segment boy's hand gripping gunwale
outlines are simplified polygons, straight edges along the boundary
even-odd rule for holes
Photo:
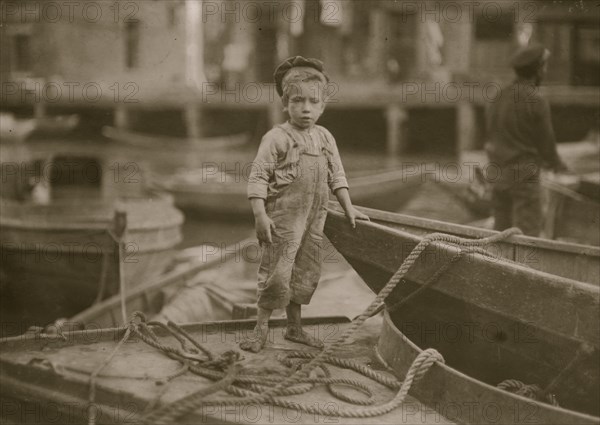
[[[338,201],[344,210],[347,218],[352,228],[356,228],[356,219],[361,220],[370,221],[369,217],[365,214],[359,211],[352,205],[348,189],[344,187],[337,189],[334,193]]]

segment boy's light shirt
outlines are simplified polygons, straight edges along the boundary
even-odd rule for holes
[[[298,160],[300,151],[304,151],[308,154],[315,155],[322,154],[321,149],[325,148],[328,152],[328,185],[332,191],[348,186],[347,181],[337,146],[334,138],[328,130],[321,126],[315,125],[309,130],[299,130],[287,122],[271,129],[263,138],[252,166],[248,184],[248,198],[257,198],[266,199],[276,195],[279,190],[292,182],[294,176],[286,174],[285,165],[293,166]]]

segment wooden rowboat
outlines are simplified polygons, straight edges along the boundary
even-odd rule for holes
[[[542,173],[541,180],[542,192],[543,226],[543,236],[550,239],[567,241],[589,245],[600,245],[600,192],[598,188],[598,166],[600,159],[600,143],[596,140],[589,140],[579,142],[559,144],[558,149],[559,153],[569,168],[580,176],[565,174]],[[468,191],[461,195],[470,207],[483,213],[491,214],[491,185],[485,182],[483,175],[479,173],[476,180],[470,183]],[[478,163],[482,168],[489,162],[484,151],[471,151],[463,154],[462,160],[466,164]],[[484,221],[493,225],[493,220]],[[474,196],[475,192],[480,196]]]
[[[127,312],[140,311],[155,320],[165,321],[170,320],[181,323],[250,318],[256,316],[256,279],[259,263],[259,244],[253,236],[220,249],[213,245],[205,245],[185,250],[174,257],[175,267],[163,275],[156,277],[143,286],[139,286],[128,291],[123,301]],[[303,309],[303,317],[321,316],[323,311],[339,310],[349,315],[360,313],[365,306],[365,296],[369,294],[361,280],[333,250],[325,254],[327,261],[323,266],[318,291],[310,304]],[[90,307],[70,318],[55,324],[63,329],[92,329],[121,326],[123,322],[121,310],[121,295],[116,295]],[[192,258],[186,262],[179,259]],[[57,329],[50,325],[49,331]]]
[[[118,257],[118,246],[109,234],[116,205],[107,201],[86,202],[84,209],[80,202],[62,202],[44,206],[30,205],[3,200],[0,227],[2,234],[2,273],[6,283],[3,287],[2,297],[4,306],[32,317],[20,317],[17,333],[22,333],[30,325],[46,324],[60,317],[69,316],[119,291],[119,277],[122,273],[127,287],[145,283],[148,279],[161,272],[169,263],[173,249],[181,240],[180,227],[183,221],[181,213],[174,208],[172,199],[168,196],[157,194],[151,197],[124,199],[119,204],[118,209],[126,212],[128,224],[126,234],[123,240],[124,256]],[[120,270],[119,263],[124,265]]]
[[[592,181],[587,181],[577,178],[576,184],[572,186],[561,184],[550,179],[543,179],[542,184],[545,194],[544,207],[545,211],[544,230],[545,236],[554,239],[572,241],[593,245],[600,246],[600,197],[593,198],[594,192],[594,185]]]
[[[180,228],[183,222],[183,215],[174,206],[170,195],[146,189],[140,180],[129,179],[127,172],[117,180],[116,170],[123,171],[119,163],[114,163],[110,159],[90,156],[89,152],[82,156],[56,154],[20,167],[22,172],[14,175],[16,181],[32,179],[35,186],[31,196],[1,199],[0,224],[2,257],[2,308],[16,313],[14,330],[3,326],[3,332],[21,334],[31,325],[44,325],[60,317],[67,317],[119,291],[121,277],[126,287],[141,284],[162,271],[169,263],[173,249],[181,240]],[[125,234],[115,238],[113,221],[117,211],[125,222]]]
[[[210,169],[189,170],[167,177],[158,177],[153,179],[156,187],[166,191],[174,196],[176,205],[180,208],[203,214],[222,214],[238,216],[251,216],[250,204],[247,198],[247,176],[242,174],[230,174]],[[350,175],[349,182],[351,196],[354,203],[375,208],[382,208],[394,210],[400,207],[415,193],[417,188],[422,184],[421,176],[414,174],[408,174],[402,170],[393,170],[367,173],[363,172],[359,175]]]
[[[364,408],[333,397],[324,385],[294,387],[294,395],[275,398],[270,405],[245,402],[245,398],[232,396],[214,387],[214,381],[182,368],[181,364],[134,336],[127,343],[120,345],[111,360],[95,379],[93,402],[90,402],[90,375],[105,363],[124,335],[125,328],[113,329],[93,329],[66,333],[62,336],[28,335],[0,340],[0,392],[3,420],[12,423],[52,422],[57,423],[87,423],[92,413],[96,423],[169,423],[276,424],[292,422],[298,424],[333,423],[356,424],[396,424],[406,417],[413,424],[447,424],[451,423],[410,396],[404,405],[387,413],[370,417],[338,418],[340,410]],[[254,376],[269,388],[274,386],[266,378],[281,380],[293,371],[281,362],[282,357],[293,355],[297,349],[313,355],[319,352],[284,339],[285,321],[281,319],[270,320],[271,337],[264,350],[257,354],[244,352],[236,363],[242,370],[237,376]],[[198,343],[212,352],[217,360],[238,351],[238,342],[249,333],[255,324],[253,319],[183,325],[181,329]],[[366,324],[349,343],[343,344],[335,354],[340,360],[354,363],[392,382],[396,379],[381,367],[374,349],[380,322]],[[381,405],[397,393],[351,370],[328,365],[329,374],[334,378],[357,382],[372,392],[374,405]],[[330,343],[350,325],[345,317],[322,317],[304,320],[304,328]],[[162,418],[161,414],[172,408],[184,406],[184,397],[200,398],[205,391],[202,401],[229,398],[231,405],[214,404],[197,408],[189,407]],[[177,348],[180,344],[164,329],[151,325],[159,343]],[[339,385],[338,393],[366,401],[367,396],[345,388],[352,382]],[[326,412],[328,416],[313,412],[297,410],[297,403]],[[191,354],[192,358],[201,358],[200,354]],[[36,418],[30,412],[39,412]]]
[[[446,365],[436,365],[413,393],[418,399],[451,419],[461,423],[521,423],[529,421],[547,424],[599,423],[600,371],[599,347],[600,343],[600,293],[597,264],[585,275],[596,276],[594,282],[584,282],[543,272],[519,263],[472,253],[460,256],[458,247],[442,242],[437,242],[428,246],[405,277],[385,301],[388,311],[378,345],[381,357],[401,376],[418,353],[425,348],[435,348],[445,357]],[[339,212],[331,211],[326,221],[325,234],[374,292],[378,292],[396,271],[423,236],[386,225],[392,220],[360,222],[353,231]],[[539,385],[539,396],[557,400],[560,407],[533,400],[495,387],[509,379],[521,381],[514,385]],[[521,247],[526,248],[534,238],[512,237],[508,242],[520,242],[511,253],[518,262]],[[440,267],[448,267],[436,281],[427,282]],[[403,304],[398,304],[411,294],[415,294]]]
[[[252,239],[247,239],[221,251],[209,246],[196,248],[196,259],[186,263],[164,275],[155,278],[146,285],[132,289],[125,297],[126,311],[140,310],[150,317],[158,316],[173,298],[173,294],[181,292],[183,297],[188,297],[186,291],[194,292],[189,298],[204,306],[191,317],[199,321],[203,319],[218,320],[246,318],[254,309],[246,303],[252,303],[255,284],[256,264],[235,260],[236,256],[229,255],[224,258],[223,253],[250,251],[257,243]],[[600,271],[595,267],[600,260],[600,248],[572,244],[522,236],[515,236],[509,241],[497,243],[486,247],[487,251],[496,258],[508,258],[538,270],[589,283],[597,282]],[[441,232],[467,238],[480,238],[493,235],[494,231],[365,208],[361,208],[374,222],[419,236],[435,232]],[[70,318],[64,326],[77,329],[89,327],[116,327],[122,324],[120,296],[114,296],[85,310]],[[339,204],[331,202],[330,207],[339,211]],[[331,270],[329,276],[339,274],[340,270]],[[203,286],[201,295],[193,288]],[[250,279],[249,286],[243,279]],[[349,283],[347,275],[344,280]],[[178,317],[172,317],[177,322]]]
[[[79,115],[75,114],[69,114],[71,115],[48,116],[35,118],[36,125],[35,132],[40,137],[46,137],[53,136],[55,137],[63,135],[73,130],[79,125],[80,119]]]
[[[519,263],[536,270],[579,281],[597,285],[600,278],[600,270],[597,266],[600,262],[600,247],[598,247],[519,235],[513,237],[509,240],[488,245],[485,248],[493,258],[499,259],[503,258]],[[359,208],[369,216],[372,222],[417,236],[422,236],[432,233],[438,232],[471,239],[488,237],[498,233],[495,231],[467,225],[457,224],[367,208]],[[332,211],[342,212],[337,202],[330,202],[329,207]]]
[[[233,261],[238,258],[230,253],[251,251],[256,245],[255,239],[246,239],[222,250],[207,246],[195,249],[196,259],[186,263],[164,275],[155,278],[146,285],[137,287],[128,292],[125,298],[126,311],[140,310],[150,317],[158,316],[176,293],[182,293],[184,298],[187,290],[203,285],[203,293],[190,295],[198,305],[213,304],[212,308],[203,307],[206,312],[197,311],[192,318],[200,321],[207,318],[215,320],[246,318],[253,309],[246,303],[252,303],[255,284],[256,265],[245,261]],[[494,244],[486,247],[487,251],[497,258],[508,258],[538,270],[589,283],[597,283],[599,272],[596,266],[600,261],[600,248],[573,244],[523,236],[515,236],[509,241]],[[480,238],[492,235],[495,231],[365,208],[361,208],[373,222],[420,236],[435,232],[441,232],[467,238]],[[116,327],[122,324],[120,296],[114,296],[79,313],[68,320],[67,328]],[[329,270],[323,277],[338,275],[342,270]],[[340,211],[338,203],[331,202],[330,209]],[[215,301],[211,303],[197,301],[200,296]],[[250,279],[250,286],[243,283],[244,279]],[[345,276],[346,287],[349,283],[349,277]],[[214,305],[218,305],[219,312],[215,311]],[[230,294],[218,294],[227,290]],[[223,252],[230,254],[223,257]],[[172,317],[177,322],[178,317]]]
[[[161,320],[172,320],[179,323],[227,320],[234,318],[246,318],[239,309],[245,308],[247,303],[255,301],[257,263],[243,258],[241,253],[258,249],[256,239],[246,239],[221,249],[215,246],[206,245],[194,248],[195,259],[180,263],[173,269],[147,282],[128,291],[124,298],[126,312],[140,311],[149,317]],[[121,295],[116,295],[79,312],[59,325],[65,329],[92,329],[117,327],[123,324],[123,318],[121,312]],[[178,312],[178,303],[181,307]]]
[[[102,129],[103,136],[132,147],[157,150],[169,150],[183,148],[192,148],[195,153],[199,153],[220,151],[238,147],[247,143],[249,139],[249,135],[245,133],[227,136],[223,136],[207,138],[184,138],[159,135],[142,134],[132,131],[106,126]]]

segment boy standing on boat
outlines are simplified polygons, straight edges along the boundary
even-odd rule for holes
[[[329,130],[315,124],[325,109],[325,91],[328,80],[321,61],[296,56],[288,59],[278,66],[274,75],[277,91],[289,116],[288,121],[271,129],[262,139],[249,180],[248,193],[255,219],[256,234],[263,248],[258,277],[258,316],[253,335],[240,343],[240,348],[254,352],[262,350],[268,335],[268,321],[274,309],[286,308],[288,322],[285,338],[308,346],[323,347],[322,342],[303,331],[301,325],[301,305],[309,303],[320,278],[320,258],[323,254],[323,232],[330,189],[335,194],[352,226],[355,227],[355,219],[369,219],[352,206],[348,190],[348,185],[335,141]]]
[[[494,212],[495,230],[503,230],[514,226],[520,228],[525,235],[540,236],[542,221],[540,175],[540,167],[545,166],[557,171],[565,171],[566,167],[558,156],[551,118],[549,102],[539,93],[539,86],[545,73],[550,52],[542,46],[534,45],[519,50],[513,58],[511,64],[517,75],[515,82],[502,92],[498,100],[489,107],[487,118],[488,139],[485,147],[490,161],[495,164],[500,171],[497,178],[492,181],[492,200]]]

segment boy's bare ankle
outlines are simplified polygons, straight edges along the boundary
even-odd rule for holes
[[[302,333],[303,332],[302,327],[300,324],[292,323],[288,323],[286,327],[286,333],[297,335]]]
[[[253,330],[251,335],[241,341],[239,345],[242,350],[253,352],[259,352],[263,348],[266,343],[269,333],[268,322],[263,323],[258,323]]]
[[[319,339],[312,336],[303,330],[301,326],[293,325],[288,324],[284,338],[294,342],[318,348],[323,348],[324,344]]]

